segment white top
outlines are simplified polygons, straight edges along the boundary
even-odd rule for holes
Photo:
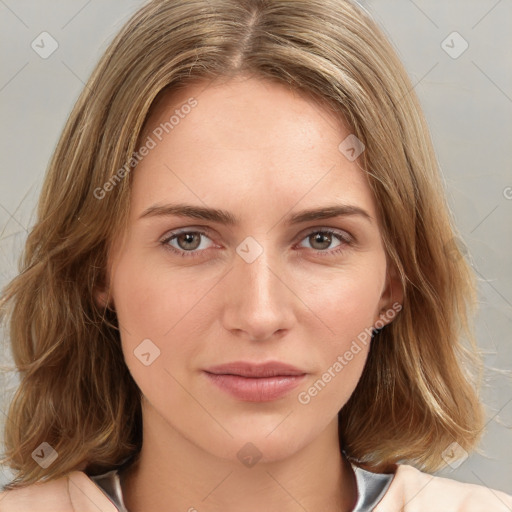
[[[373,473],[351,464],[355,476],[358,496],[357,502],[352,512],[371,512],[383,497],[392,481],[394,474],[383,474]],[[120,481],[119,468],[99,475],[89,477],[103,492],[107,497],[115,506],[119,512],[129,512],[124,503]]]

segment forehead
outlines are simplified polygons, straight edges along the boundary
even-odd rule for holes
[[[142,144],[150,138],[155,144],[135,169],[133,200],[139,210],[147,206],[148,201],[159,202],[177,198],[199,200],[213,207],[224,207],[228,204],[235,210],[247,205],[249,199],[255,204],[255,208],[266,208],[271,202],[289,210],[299,200],[302,207],[318,206],[335,201],[357,203],[376,217],[376,213],[365,173],[359,166],[358,161],[351,161],[339,150],[339,144],[352,133],[339,116],[315,99],[277,82],[254,78],[238,78],[219,83],[198,82],[162,95],[153,106],[141,139]]]

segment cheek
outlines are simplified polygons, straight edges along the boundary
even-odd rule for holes
[[[117,262],[111,281],[112,293],[120,329],[121,341],[125,362],[133,378],[146,398],[152,401],[167,400],[171,397],[181,396],[179,387],[167,370],[171,354],[174,363],[184,371],[189,357],[185,352],[190,349],[190,344],[183,341],[183,331],[188,318],[187,313],[195,302],[192,296],[194,287],[176,280],[175,276],[166,276],[163,270],[127,248],[126,252]],[[172,368],[171,373],[181,380]]]
[[[207,284],[189,274],[166,268],[142,257],[133,255],[127,249],[127,255],[119,260],[112,282],[112,293],[115,298],[115,306],[119,321],[123,323],[130,337],[153,337],[162,339],[179,325],[202,295],[207,292]]]
[[[307,306],[321,321],[328,339],[332,340],[332,345],[338,350],[342,349],[349,340],[355,337],[366,328],[372,326],[378,315],[379,305],[385,280],[385,260],[380,257],[376,257],[326,273],[318,273],[314,276],[304,274],[300,282],[304,283],[301,293]]]
[[[218,278],[194,278],[192,266],[190,272],[178,272],[174,269],[160,265],[136,254],[132,253],[127,249],[123,257],[118,260],[111,282],[116,311],[120,327],[122,347],[126,363],[135,379],[141,388],[148,387],[157,374],[154,370],[168,368],[178,376],[188,371],[196,353],[201,347],[196,341],[202,339],[199,331],[203,328],[204,312],[202,307],[206,301],[203,300]],[[145,356],[146,360],[155,360],[147,368],[138,356],[149,352],[151,356]]]
[[[339,410],[346,402],[357,385],[365,364],[370,347],[372,328],[378,312],[379,303],[385,278],[385,263],[377,259],[371,264],[345,268],[321,279],[317,274],[315,282],[307,281],[302,291],[307,299],[307,305],[319,320],[314,322],[318,330],[316,338],[311,331],[308,337],[319,341],[308,348],[314,360],[321,361],[318,370],[301,390],[303,394],[298,396],[298,402],[304,405],[315,403],[315,409],[328,411]]]

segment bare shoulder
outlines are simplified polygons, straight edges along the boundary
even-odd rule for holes
[[[25,487],[0,492],[0,512],[73,512],[79,510],[83,512],[117,512],[117,508],[112,503],[86,474],[81,471],[73,471],[62,477],[52,480],[33,484]]]
[[[40,482],[23,487],[5,491],[0,494],[0,512],[23,512],[31,510],[44,512],[48,511],[61,512],[67,512],[72,510],[70,498],[68,492],[68,484],[67,477],[63,477],[58,479],[44,482]]]
[[[447,478],[435,476],[422,472],[411,466],[405,465],[399,465],[394,478],[388,490],[373,512],[429,512],[433,510],[447,512],[512,512],[512,496],[500,491],[479,485],[460,482]]]

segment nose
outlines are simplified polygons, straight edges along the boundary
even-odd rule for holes
[[[263,249],[262,253],[250,263],[237,255],[234,261],[234,267],[229,273],[225,284],[227,288],[223,314],[223,323],[225,328],[240,337],[244,337],[252,341],[263,341],[282,334],[290,329],[294,320],[294,306],[298,300],[294,295],[288,284],[278,257],[271,256],[269,250]]]

